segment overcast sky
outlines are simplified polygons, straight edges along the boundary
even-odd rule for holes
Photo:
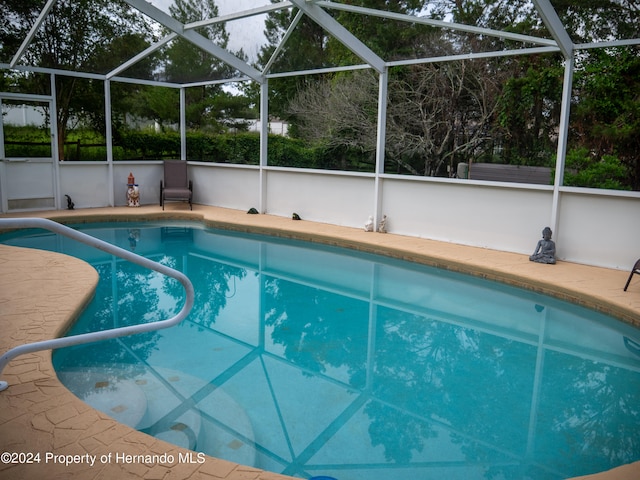
[[[226,23],[226,27],[230,37],[228,47],[232,51],[236,51],[242,48],[249,57],[249,62],[255,61],[259,47],[266,41],[263,34],[266,15],[259,15]],[[269,0],[215,0],[220,16],[224,16],[230,14],[270,4]],[[150,0],[153,5],[168,13],[170,5],[174,4],[174,0]]]

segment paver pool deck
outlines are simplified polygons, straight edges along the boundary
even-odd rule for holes
[[[115,479],[142,478],[152,480],[188,479],[275,480],[289,477],[210,457],[201,460],[194,455],[192,463],[186,462],[188,451],[134,430],[93,409],[69,392],[59,381],[52,367],[50,350],[17,357],[2,372],[1,379],[9,382],[9,388],[0,393],[0,452],[40,453],[39,463],[22,464],[0,462],[0,479]],[[640,275],[634,277],[626,293],[622,289],[630,272],[589,266],[560,261],[554,266],[531,263],[526,255],[484,249],[397,235],[366,232],[361,229],[291,219],[270,215],[248,215],[243,211],[195,205],[192,212],[182,204],[168,204],[164,212],[158,206],[126,207],[20,213],[0,217],[42,217],[64,222],[111,221],[115,220],[188,219],[201,220],[208,226],[275,235],[349,247],[473,274],[549,294],[605,312],[640,328]],[[85,262],[62,254],[0,245],[0,354],[20,344],[61,336],[90,300],[97,282],[97,272]],[[578,478],[631,480],[640,478],[640,461],[610,471]],[[123,455],[164,455],[171,461],[127,462]],[[65,455],[76,456],[70,465],[64,465]]]

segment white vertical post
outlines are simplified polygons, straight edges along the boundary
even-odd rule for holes
[[[54,202],[54,208],[61,209],[62,201],[60,197],[61,191],[60,184],[61,186],[58,143],[57,105],[56,99],[57,95],[55,77],[55,73],[50,75],[51,100],[49,104],[50,110],[50,130],[51,134],[53,171],[54,178],[53,182]]]
[[[104,80],[105,102],[105,133],[107,154],[108,174],[110,184],[108,189],[109,193],[109,206],[114,207],[115,205],[115,185],[113,161],[113,145],[112,122],[112,113],[110,80]]]
[[[379,74],[378,119],[377,117],[377,136],[376,159],[374,189],[374,231],[377,231],[380,219],[382,218],[382,203],[381,180],[380,175],[384,173],[386,134],[386,120],[387,104],[388,82],[388,69],[386,66],[383,71]]]
[[[1,96],[0,97],[0,159],[4,159],[5,157],[4,133],[4,129],[3,100]],[[0,177],[0,178],[4,178],[4,176]]]
[[[181,159],[186,161],[187,157],[186,132],[186,90],[183,86],[180,89],[180,127],[181,149]]]
[[[0,213],[8,212],[8,200],[5,193],[7,188],[6,181],[5,162],[2,160],[5,158],[4,135],[4,125],[3,104],[2,97],[0,97]]]
[[[268,163],[268,133],[269,129],[268,120],[268,99],[269,95],[268,86],[268,79],[264,78],[261,83],[260,88],[260,152],[259,175],[259,209],[260,213],[266,213],[267,209],[267,181],[265,169]]]
[[[557,240],[557,233],[559,229],[559,212],[560,188],[563,184],[569,121],[574,65],[574,58],[572,54],[571,56],[565,59],[565,65],[561,105],[561,109],[557,150],[551,216],[551,227]]]

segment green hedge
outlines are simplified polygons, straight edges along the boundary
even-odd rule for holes
[[[371,154],[352,149],[327,149],[321,146],[310,146],[299,140],[271,134],[268,140],[268,165],[275,166],[359,171],[373,171],[374,161]],[[210,134],[198,132],[187,132],[187,160],[196,161],[255,165],[259,165],[260,153],[260,137],[258,133],[238,133]],[[159,133],[139,131],[114,132],[113,160],[155,160],[173,158],[180,158],[180,134],[176,132]],[[65,145],[65,161],[106,161],[106,145],[104,137],[90,131],[76,130],[69,133]],[[9,137],[17,143],[7,149],[7,155],[16,157],[47,156],[51,154],[50,149],[42,144],[49,142],[48,131],[26,127],[12,127]]]
[[[271,134],[268,140],[268,165],[274,166],[369,172],[374,172],[375,158],[373,153],[343,147],[331,149],[320,146],[310,146],[299,140]],[[258,133],[240,133],[210,134],[198,132],[187,132],[187,159],[194,161],[258,165],[260,156],[260,137]],[[630,175],[627,167],[616,156],[606,155],[601,157],[593,156],[585,148],[567,152],[564,185],[585,187],[630,190],[628,181]],[[180,136],[178,132],[157,133],[140,131],[128,131],[114,133],[113,160],[154,160],[180,157]],[[51,155],[49,129],[5,125],[5,156],[10,157],[46,157]],[[89,130],[74,130],[68,134],[65,144],[65,161],[106,161],[106,144],[103,136]]]
[[[159,159],[166,158],[180,158],[180,135],[176,132],[172,132],[160,134],[138,131],[128,131],[124,133],[117,134],[114,140],[114,147],[117,146],[121,148],[123,152],[123,159],[130,160]]]
[[[374,165],[372,155],[353,149],[329,150],[322,147],[309,146],[302,141],[277,135],[269,135],[268,144],[268,166],[348,170],[357,171],[373,171]],[[187,159],[195,161],[255,165],[259,165],[260,153],[260,137],[258,133],[241,133],[209,134],[190,131],[187,135]],[[125,152],[125,158],[130,160],[142,159],[180,158],[180,142],[178,133],[167,133],[161,134],[136,132],[120,136],[121,146]]]

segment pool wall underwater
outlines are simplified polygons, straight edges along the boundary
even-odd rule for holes
[[[498,280],[546,293],[553,293],[554,289],[560,290],[557,296],[590,306],[633,323],[637,322],[640,309],[636,301],[638,295],[633,282],[626,297],[617,294],[626,281],[627,273],[563,264],[552,266],[533,265],[523,256],[455,246],[388,235],[366,233],[352,229],[271,217],[267,215],[249,216],[244,213],[219,209],[208,209],[191,215],[186,212],[169,212],[165,215],[152,211],[144,212],[144,217],[175,219],[203,219],[206,225],[275,235],[350,247],[369,252],[389,254],[394,257],[417,261]],[[136,471],[141,478],[149,471],[167,469],[175,472],[180,469],[200,472],[206,479],[213,470],[218,478],[280,478],[276,475],[208,458],[203,465],[112,465],[102,465],[103,475],[109,475],[107,471]],[[118,445],[104,439],[107,431],[123,430],[124,447],[132,451],[151,451],[162,453],[164,449],[179,450],[117,425],[95,434],[78,434],[82,439],[80,452],[104,450],[106,445]],[[62,441],[59,432],[54,449],[69,451],[74,444],[69,431],[80,432],[81,428],[69,429],[73,417],[62,420],[50,414],[47,422],[37,424],[38,435],[56,435],[56,431],[65,431],[69,438]],[[140,218],[141,212],[122,209],[115,216],[112,209],[105,209],[100,212],[74,212],[69,223]],[[33,405],[34,393],[22,392],[18,395],[17,390],[7,408],[15,409],[20,397]],[[79,416],[87,415],[87,407],[67,399],[64,404],[73,404]],[[55,381],[40,378],[40,388],[53,389]],[[49,465],[63,474],[82,467],[76,466],[64,467]],[[21,379],[8,368],[6,372],[11,384]],[[103,415],[92,413],[98,420],[95,424],[106,424],[110,421]],[[26,472],[34,473],[26,466],[11,466]],[[30,385],[27,374],[22,373],[26,385]],[[6,402],[7,397],[0,397],[0,401]],[[35,429],[33,423],[28,428]]]

